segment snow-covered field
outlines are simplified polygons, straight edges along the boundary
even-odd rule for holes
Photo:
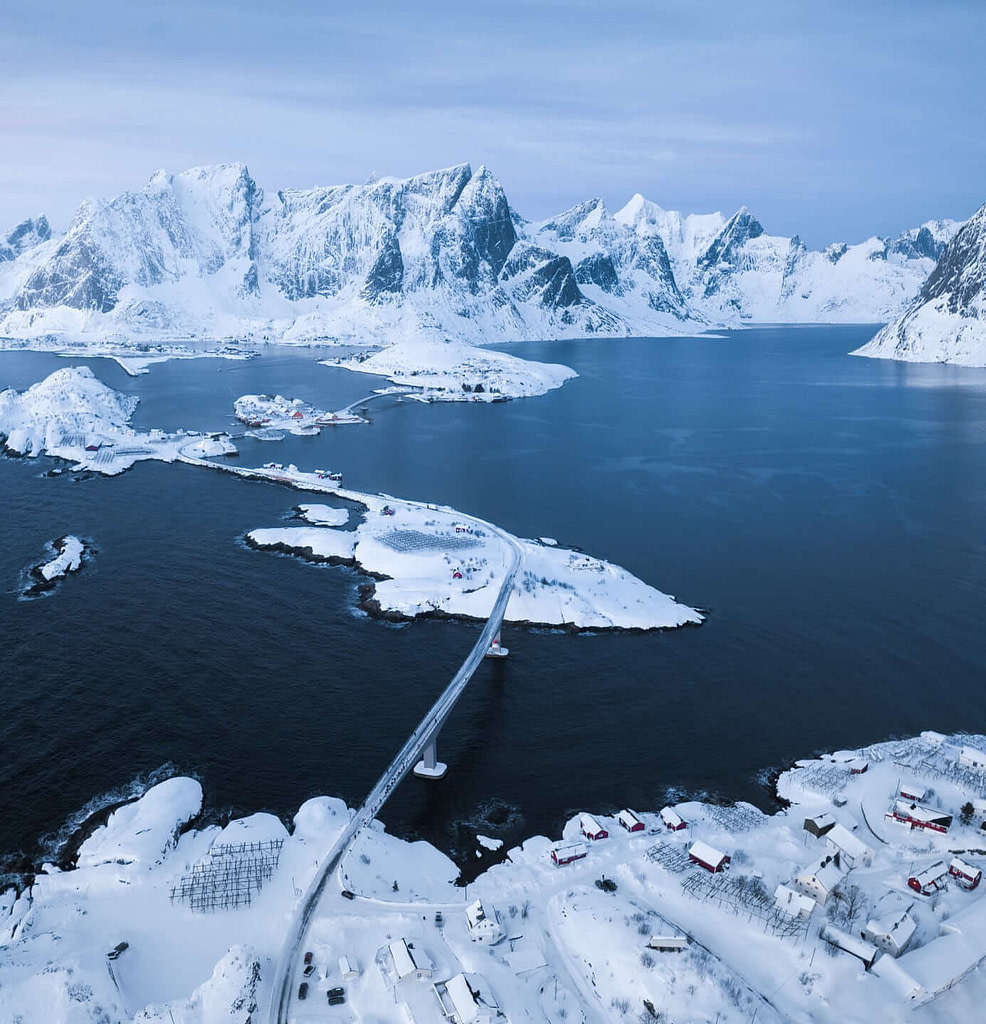
[[[986,770],[986,737],[925,735],[802,761],[779,777],[778,791],[792,806],[767,816],[749,805],[676,804],[685,827],[672,833],[655,811],[637,812],[644,829],[627,833],[615,815],[595,813],[591,824],[609,833],[604,839],[584,839],[582,814],[570,819],[559,838],[532,837],[464,889],[453,884],[458,869],[435,848],[389,836],[379,823],[362,835],[318,905],[307,943],[314,969],[306,979],[302,956],[293,966],[291,1020],[377,1022],[442,1020],[439,998],[462,972],[511,1021],[710,1022],[977,1021],[986,987],[980,963],[986,956],[986,886],[966,890],[947,870],[955,856],[977,873],[986,863],[981,825],[986,815]],[[74,871],[45,867],[29,890],[0,894],[0,1019],[25,1024],[90,1024],[95,1021],[219,1024],[265,1020],[277,959],[291,918],[320,859],[350,817],[342,802],[321,796],[304,803],[287,827],[267,813],[201,829],[193,827],[203,796],[196,781],[175,777],[116,811],[82,843]],[[926,832],[887,820],[900,791],[922,792],[921,806],[952,819],[947,833]],[[465,909],[478,898],[507,938],[491,943],[473,932]],[[714,875],[687,858],[697,840],[732,857],[729,869]],[[940,860],[947,871],[940,891],[924,897],[907,883]],[[398,981],[389,947],[403,939],[412,949],[419,970]],[[586,856],[557,868],[551,850],[581,840]],[[329,1008],[326,992],[342,987],[345,1003]],[[780,885],[797,894],[803,916]],[[856,950],[840,950],[825,935]],[[306,980],[307,999],[296,998]]]

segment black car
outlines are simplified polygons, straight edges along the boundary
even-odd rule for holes
[[[331,988],[327,991],[327,997],[329,998],[342,997],[344,994],[344,987],[335,987]]]
[[[345,998],[342,996],[330,996],[328,999],[328,1005],[333,1006],[341,1005],[345,1003]]]
[[[308,989],[309,987],[307,982],[302,982],[299,987],[298,996],[298,1000],[305,1000],[307,997]]]
[[[341,890],[341,896],[347,899],[351,900],[355,900],[355,894],[347,889]]]

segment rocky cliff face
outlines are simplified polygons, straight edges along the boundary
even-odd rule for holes
[[[0,262],[12,261],[40,244],[49,240],[51,236],[50,226],[44,215],[37,218],[25,220],[11,230],[4,236],[0,236]]]
[[[923,286],[917,299],[901,316],[889,324],[855,354],[915,361],[946,361],[969,365],[986,365],[986,206],[983,206],[954,236]]]

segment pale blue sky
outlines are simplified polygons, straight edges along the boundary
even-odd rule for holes
[[[499,176],[515,209],[532,218],[545,216],[599,194],[614,211],[636,190],[665,206],[696,213],[748,204],[770,232],[801,234],[811,245],[896,231],[935,216],[965,217],[986,200],[986,3],[981,0],[660,0],[459,2],[303,2],[299,0],[97,0],[93,6],[67,0],[3,0],[0,20],[0,227],[42,210],[64,228],[81,198],[141,186],[157,167],[178,170],[200,163],[244,160],[265,188],[360,181],[372,173],[404,175],[463,161],[487,165]]]

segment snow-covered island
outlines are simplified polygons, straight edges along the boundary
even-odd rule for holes
[[[751,805],[685,801],[650,810],[597,810],[572,816],[559,836],[530,838],[464,888],[454,885],[458,868],[433,846],[389,836],[379,822],[361,835],[318,903],[303,955],[291,964],[291,1018],[377,1022],[439,1020],[444,1006],[466,1021],[662,1020],[693,1024],[884,1022],[977,1020],[985,994],[986,922],[983,826],[986,819],[986,736],[928,734],[800,761],[778,778],[777,793],[791,804],[769,816]],[[204,797],[199,782],[174,777],[117,810],[82,843],[72,871],[43,866],[28,890],[0,893],[0,1019],[34,1021],[43,1006],[46,1024],[81,1024],[101,1020],[156,1024],[238,1024],[265,1019],[282,944],[317,864],[350,818],[343,802],[322,796],[305,802],[287,826],[271,814],[255,814],[220,827],[194,827]],[[325,994],[339,988],[345,1001],[329,1009]]]
[[[24,597],[34,597],[52,589],[56,583],[68,574],[79,571],[82,567],[88,551],[87,545],[77,537],[69,534],[54,540],[49,546],[50,557],[44,562],[32,568],[28,574],[28,584],[24,591]]]
[[[248,545],[300,554],[315,560],[354,564],[378,579],[362,602],[367,610],[396,619],[425,615],[487,618],[509,559],[505,535],[494,526],[446,507],[342,489],[340,473],[308,472],[274,462],[253,469],[211,460],[238,453],[226,433],[135,431],[129,425],[137,400],[109,388],[84,368],[63,368],[21,393],[10,390],[0,393],[0,430],[11,453],[34,456],[44,453],[71,460],[74,470],[91,470],[111,476],[144,459],[156,459],[224,470],[252,479],[271,480],[316,493],[335,495],[366,510],[356,531],[333,530],[346,522],[339,510],[313,505],[300,508],[310,525],[253,530],[246,537]],[[701,614],[651,587],[617,566],[564,548],[535,541],[521,541],[524,563],[508,608],[508,621],[588,628],[655,629],[701,623]]]
[[[299,399],[290,399],[280,395],[244,395],[234,401],[234,413],[236,419],[248,427],[256,429],[285,430],[298,435],[318,434],[324,426],[365,423],[364,418],[348,410],[333,412],[323,411]]]
[[[248,546],[298,555],[311,561],[355,565],[376,580],[364,589],[362,606],[371,613],[394,619],[437,616],[487,619],[511,557],[503,531],[449,508],[339,489],[332,493],[357,503],[362,510],[360,523],[354,532],[306,525],[251,530],[245,537]],[[506,612],[506,621],[534,625],[560,626],[575,629],[659,629],[702,623],[703,615],[642,582],[623,568],[579,552],[512,537],[521,547],[523,560]]]
[[[364,353],[344,359],[324,360],[325,365],[339,365],[355,371],[386,376],[396,385],[408,387],[408,398],[422,402],[449,401],[495,402],[515,398],[539,396],[559,387],[578,374],[566,366],[518,359],[508,354],[479,349],[447,338],[443,340],[408,340],[402,344],[386,348],[373,354]]]

